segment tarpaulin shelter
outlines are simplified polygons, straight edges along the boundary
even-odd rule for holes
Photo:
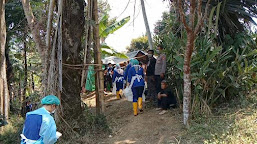
[[[105,64],[109,64],[107,63],[116,64],[121,64],[121,65],[125,62],[129,61],[130,59],[137,58],[140,62],[147,63],[148,59],[145,52],[143,51],[138,50],[136,51],[130,52],[126,54],[128,58],[129,59],[119,58],[115,56],[105,57],[107,58],[102,59],[104,65]]]

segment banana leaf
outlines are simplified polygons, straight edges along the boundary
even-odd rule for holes
[[[101,44],[101,53],[105,55],[111,56],[115,56],[119,58],[128,59],[128,56],[126,54],[118,52],[109,46],[105,44]]]
[[[100,37],[105,38],[110,34],[114,33],[116,31],[126,24],[130,19],[130,16],[129,16],[125,18],[124,18],[120,21],[115,23],[108,27],[104,30],[102,30],[104,31],[100,33]]]

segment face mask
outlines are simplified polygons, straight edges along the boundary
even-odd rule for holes
[[[153,54],[148,54],[148,57],[151,58],[153,57]]]
[[[53,114],[54,114],[56,110],[56,109],[51,112]]]
[[[160,53],[160,50],[156,50],[157,53]]]

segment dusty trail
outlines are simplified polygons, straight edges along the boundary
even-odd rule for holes
[[[107,138],[98,143],[111,144],[162,144],[179,143],[179,137],[183,132],[182,117],[178,109],[169,110],[169,112],[164,115],[158,115],[158,112],[152,107],[144,103],[144,113],[137,116],[133,116],[132,107],[132,103],[125,100],[124,98],[120,100],[115,100],[115,97],[109,96],[110,99],[106,101],[106,115],[113,133]]]

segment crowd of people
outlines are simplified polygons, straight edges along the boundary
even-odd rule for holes
[[[105,82],[105,92],[110,91],[116,94],[117,99],[121,99],[125,88],[130,90],[133,97],[131,101],[133,102],[133,111],[135,116],[143,112],[143,107],[142,105],[144,100],[144,96],[146,93],[146,101],[152,102],[152,103],[156,104],[156,110],[163,110],[158,114],[165,114],[170,107],[176,107],[177,101],[176,103],[176,98],[171,90],[168,86],[166,79],[165,81],[166,65],[166,56],[163,50],[164,50],[163,45],[157,45],[157,52],[158,56],[156,59],[154,56],[154,50],[148,50],[147,52],[148,62],[145,64],[141,62],[136,58],[129,60],[128,62],[122,63],[122,68],[120,64],[113,64],[109,63],[105,69],[104,76]]]

